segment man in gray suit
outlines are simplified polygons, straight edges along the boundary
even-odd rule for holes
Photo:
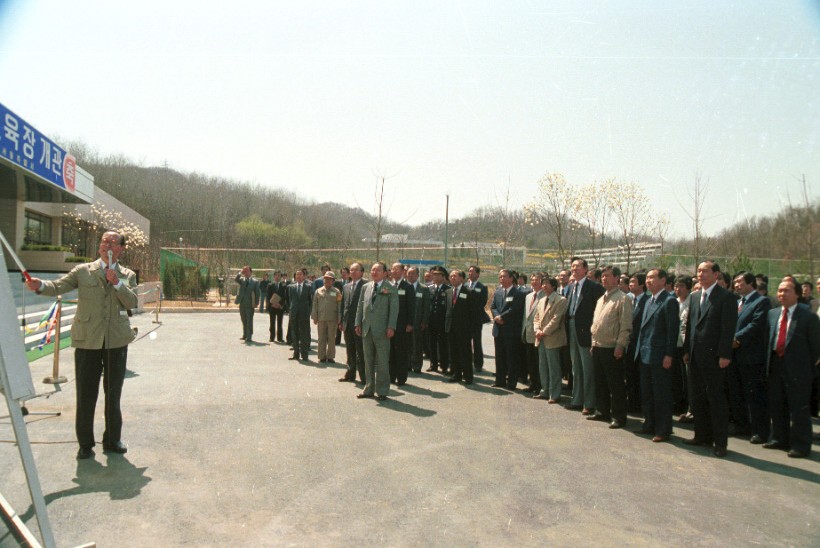
[[[255,309],[260,299],[260,288],[259,283],[252,275],[252,268],[246,264],[234,279],[239,286],[234,304],[238,304],[243,328],[243,335],[240,339],[248,343],[252,342],[253,328],[253,318]]]
[[[371,268],[371,280],[363,288],[356,315],[355,328],[356,334],[362,337],[364,354],[366,382],[363,392],[357,395],[357,398],[374,398],[380,401],[386,400],[390,385],[389,359],[390,351],[390,340],[395,333],[399,309],[399,299],[397,291],[386,279],[387,269],[385,263],[377,262]]]

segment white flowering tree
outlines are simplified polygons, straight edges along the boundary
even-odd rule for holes
[[[573,229],[575,222],[574,218],[577,213],[578,202],[574,197],[574,190],[561,173],[547,173],[541,177],[537,183],[536,198],[524,205],[525,221],[532,226],[542,226],[555,240],[558,252],[558,257],[563,268],[571,254],[577,234]]]
[[[86,213],[74,209],[64,212],[63,222],[72,228],[76,235],[77,241],[63,243],[73,249],[76,254],[80,250],[91,258],[96,257],[97,247],[102,235],[109,230],[113,230],[126,237],[127,244],[123,259],[130,267],[140,269],[144,268],[145,254],[148,244],[148,237],[138,226],[131,222],[127,221],[121,212],[110,210],[99,202],[95,202]]]
[[[614,179],[608,179],[604,181],[596,181],[582,187],[575,194],[575,213],[584,224],[593,264],[599,266],[601,254],[613,216],[613,206],[618,191],[617,184]]]
[[[626,272],[631,272],[632,257],[636,243],[647,233],[651,231],[655,222],[649,199],[642,186],[634,182],[619,184],[617,193],[613,193],[612,203],[614,220],[619,238],[626,253]]]

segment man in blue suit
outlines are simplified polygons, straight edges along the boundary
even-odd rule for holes
[[[520,351],[521,345],[520,340],[523,316],[525,294],[513,284],[514,279],[510,269],[502,269],[499,273],[499,284],[496,289],[491,307],[491,313],[493,317],[493,335],[495,343],[496,365],[496,377],[493,386],[514,390],[517,384],[520,364],[522,357]]]
[[[691,406],[694,417],[694,437],[683,441],[688,445],[700,445],[713,446],[714,455],[721,459],[727,455],[728,428],[728,404],[725,392],[725,372],[733,356],[732,346],[737,320],[737,303],[731,293],[716,283],[721,274],[719,265],[713,261],[708,260],[698,264],[697,275],[701,290],[691,293],[685,340],[686,350],[684,361],[689,367],[692,402]]]
[[[789,450],[788,456],[794,458],[805,458],[810,455],[812,440],[812,430],[809,403],[812,380],[820,360],[820,318],[805,305],[798,303],[798,287],[793,279],[786,278],[778,287],[777,297],[782,307],[771,310],[768,315],[768,334],[766,347],[769,378],[769,408],[772,420],[771,436],[764,448]]]
[[[646,274],[646,285],[651,295],[644,307],[639,330],[635,360],[639,364],[643,414],[645,418],[641,432],[653,435],[652,442],[661,442],[668,441],[672,433],[672,415],[673,409],[671,369],[676,352],[679,332],[679,302],[665,290],[668,275],[664,269],[653,269]]]
[[[754,274],[749,272],[740,272],[734,279],[735,292],[741,297],[738,301],[738,316],[733,344],[734,353],[732,362],[727,373],[729,384],[729,392],[736,418],[736,433],[749,432],[751,436],[750,442],[754,444],[763,444],[769,438],[769,421],[764,373],[766,358],[766,349],[765,345],[767,318],[771,306],[770,301],[756,291],[756,280]]]

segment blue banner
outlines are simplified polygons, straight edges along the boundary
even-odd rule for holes
[[[0,156],[46,181],[74,194],[76,187],[76,162],[73,156],[69,154],[13,112],[0,103]]]

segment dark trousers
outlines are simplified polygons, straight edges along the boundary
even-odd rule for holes
[[[568,345],[565,345],[560,348],[560,362],[562,377],[566,378],[568,382],[567,386],[567,390],[571,391],[573,386],[573,382],[571,358],[570,350]]]
[[[363,339],[359,336],[355,334],[355,327],[351,325],[345,328],[344,332],[347,356],[347,370],[344,377],[349,380],[355,380],[358,372],[358,377],[361,383],[365,383],[365,370],[363,348]]]
[[[694,356],[691,356],[689,367],[691,403],[691,409],[694,416],[694,424],[695,438],[707,442],[713,442],[716,448],[726,448],[728,437],[728,404],[725,392],[725,369],[718,368],[717,359],[712,363],[701,364],[696,362]]]
[[[539,366],[539,359],[538,348],[534,344],[526,343],[523,346],[523,355],[526,366],[529,379],[529,385],[530,389],[540,391],[542,384],[540,379]]]
[[[614,348],[592,347],[592,351],[595,385],[595,398],[597,412],[606,418],[616,420],[624,424],[627,418],[627,400],[626,387],[624,379],[624,358],[616,359],[614,355]]]
[[[655,363],[647,364],[639,361],[642,401],[642,409],[644,417],[644,429],[651,431],[655,436],[670,436],[672,432],[672,417],[673,409],[672,386],[672,376],[671,369],[665,369],[661,363]],[[725,443],[720,447],[725,447]]]
[[[418,372],[422,371],[425,341],[428,337],[427,329],[422,331],[420,327],[417,327],[411,334],[411,352],[410,367],[413,371]]]
[[[243,337],[246,341],[252,339],[253,331],[253,318],[255,310],[251,304],[240,303],[239,309],[243,330]]]
[[[310,348],[311,337],[310,326],[310,317],[306,313],[303,317],[299,317],[295,318],[291,315],[289,319],[289,323],[292,340],[292,347],[295,355],[301,355],[302,359],[306,359]]]
[[[729,394],[731,407],[737,430],[750,432],[759,436],[763,439],[768,439],[770,430],[769,425],[768,400],[766,386],[764,378],[764,364],[747,364],[731,363],[727,372],[727,379],[729,386]]]
[[[269,308],[269,339],[271,341],[277,340],[280,342],[284,342],[283,329],[283,320],[284,314],[282,309]]]
[[[105,431],[102,438],[103,444],[115,444],[121,440],[122,420],[120,402],[127,361],[127,346],[118,348],[92,350],[75,348],[75,373],[77,405],[75,423],[76,437],[81,448],[92,448],[95,444],[93,423],[101,376],[103,380],[104,398]]]
[[[443,371],[448,371],[450,363],[449,349],[445,331],[443,326],[433,324],[429,327],[430,335],[430,356],[431,368],[435,368],[439,367]]]
[[[686,366],[682,360],[683,352],[683,347],[678,347],[673,358],[672,368],[670,368],[671,382],[672,411],[674,415],[684,413],[688,410],[688,392]]]
[[[772,354],[770,363],[769,388],[769,406],[772,422],[771,440],[787,444],[794,450],[809,453],[812,445],[812,430],[810,408],[809,403],[811,391],[811,383],[809,379],[799,379],[789,374],[781,359]]]
[[[484,359],[484,355],[482,343],[482,324],[477,325],[479,326],[474,327],[470,335],[472,365],[475,367],[475,370],[480,371],[483,367]]]
[[[405,383],[408,377],[409,363],[411,356],[412,333],[408,333],[403,330],[397,330],[394,335],[390,340],[390,346],[389,369],[391,382]]]
[[[495,348],[496,372],[495,383],[501,385],[505,386],[509,389],[515,389],[518,381],[521,343],[518,338],[498,336],[494,338]]]
[[[467,382],[472,382],[474,378],[471,347],[471,332],[465,332],[463,333],[453,329],[448,335],[448,343],[450,351],[451,363],[450,369],[454,380],[463,380]]]
[[[634,349],[629,349],[632,351],[627,351],[624,361],[624,368],[627,398],[627,408],[629,412],[636,413],[640,413],[642,398],[641,392],[640,365],[638,359],[634,357]]]

